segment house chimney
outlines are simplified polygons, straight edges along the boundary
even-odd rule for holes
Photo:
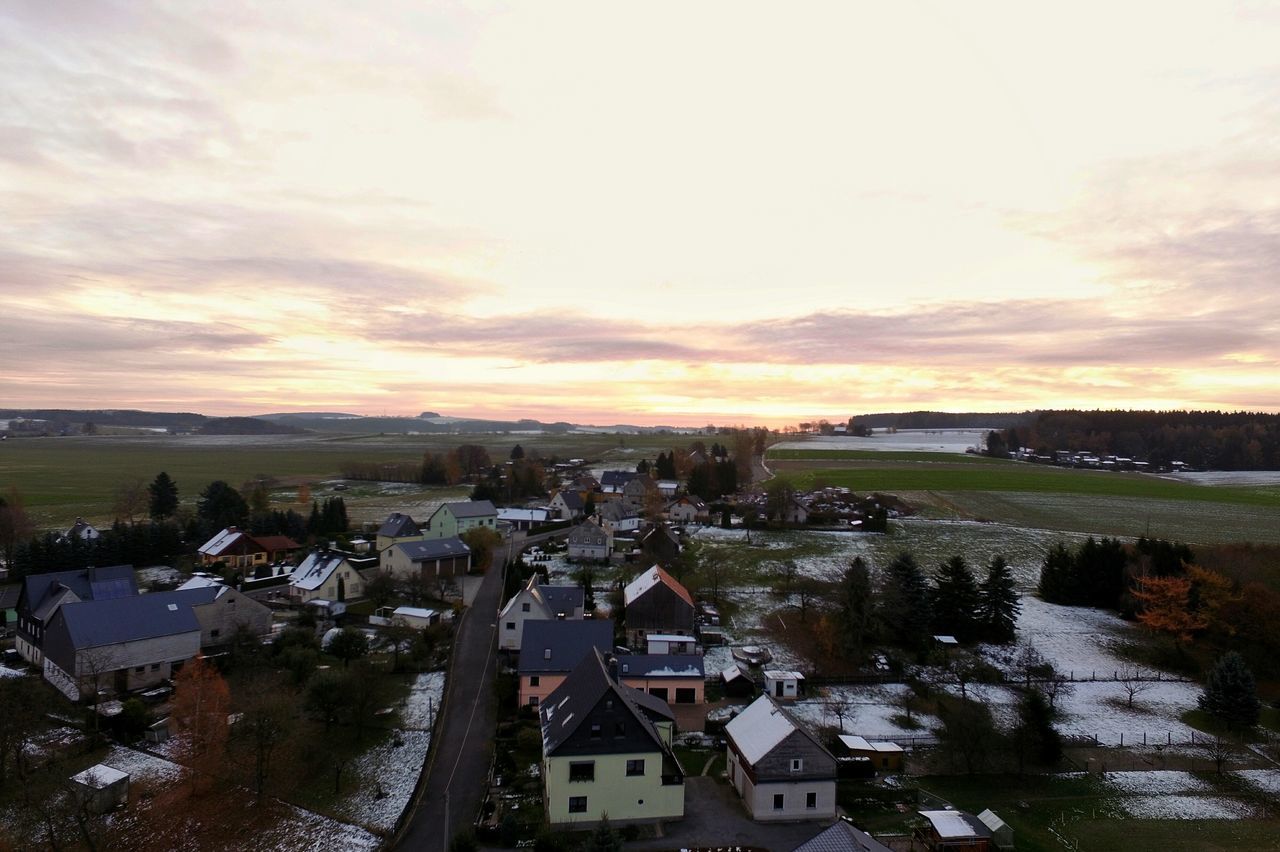
[[[612,654],[608,654],[605,659],[607,671],[610,679],[616,682],[618,681],[618,667],[617,658]]]

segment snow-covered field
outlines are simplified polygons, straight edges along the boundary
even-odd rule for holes
[[[1280,769],[1253,769],[1236,771],[1230,774],[1241,778],[1251,786],[1263,792],[1280,798]]]
[[[1233,485],[1250,486],[1267,486],[1280,484],[1280,471],[1205,471],[1199,472],[1174,473],[1162,475],[1166,478],[1209,486]]]
[[[1233,799],[1222,797],[1178,795],[1127,796],[1118,801],[1124,813],[1131,817],[1142,819],[1175,820],[1224,820],[1249,819],[1257,816],[1255,809],[1244,803]]]
[[[953,430],[900,430],[893,433],[877,430],[872,437],[863,438],[846,436],[812,436],[802,439],[787,441],[772,445],[771,449],[803,449],[868,450],[939,452],[963,453],[969,448],[984,445],[986,433],[990,430],[974,429],[957,429]]]
[[[1167,770],[1148,771],[1112,772],[1105,774],[1103,781],[1107,787],[1125,793],[1134,794],[1161,795],[1181,793],[1206,793],[1212,788],[1208,783],[1188,772]]]
[[[898,684],[835,687],[829,687],[825,698],[801,700],[789,706],[793,713],[813,728],[822,727],[840,728],[845,733],[860,735],[872,740],[927,735],[941,724],[935,716],[915,714],[914,719],[921,727],[913,729],[901,726],[891,718],[902,713],[897,704],[899,697],[910,690],[906,685]],[[843,706],[843,724],[832,708],[838,702]]]

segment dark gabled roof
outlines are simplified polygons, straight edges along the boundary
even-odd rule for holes
[[[23,579],[23,591],[27,608],[34,613],[45,599],[63,589],[68,590],[81,600],[101,600],[138,595],[138,589],[135,574],[132,565],[118,565],[30,575]]]
[[[582,586],[559,586],[537,584],[537,591],[554,613],[567,612],[584,608],[585,593]]]
[[[518,664],[519,674],[570,672],[594,649],[606,654],[613,647],[614,623],[608,620],[567,621],[553,620],[525,621]]]
[[[0,610],[15,608],[21,593],[21,584],[14,583],[9,585],[0,586]]]
[[[267,536],[254,536],[254,539],[261,547],[270,552],[274,552],[284,550],[294,550],[301,549],[301,545],[289,537],[282,535],[271,535]]]
[[[200,632],[200,626],[191,607],[195,601],[191,592],[200,590],[189,590],[181,592],[163,592],[112,599],[65,603],[53,620],[63,622],[73,645],[77,650],[191,632]]]
[[[704,658],[698,655],[680,655],[662,654],[660,655],[618,655],[617,660],[617,670],[620,677],[683,677],[705,679]]]
[[[890,848],[880,843],[869,835],[841,819],[795,849],[791,852],[892,852]]]
[[[633,471],[610,470],[603,471],[600,480],[601,487],[607,487],[620,488],[626,485],[626,483],[638,476],[637,472]]]
[[[610,501],[598,508],[597,513],[602,520],[619,521],[639,517],[638,512],[626,504],[620,501]]]
[[[674,721],[674,713],[667,702],[655,696],[638,689],[622,684],[620,689],[629,696],[637,707],[651,722],[660,719],[668,721]]]
[[[608,532],[597,523],[591,520],[586,520],[574,527],[566,538],[567,543],[574,544],[598,545],[608,542]]]
[[[456,519],[463,519],[492,516],[496,516],[498,510],[490,500],[474,500],[472,501],[449,503],[445,504]]]
[[[555,689],[542,704],[539,713],[543,737],[544,755],[551,756],[577,729],[602,699],[611,694],[629,711],[647,737],[651,739],[656,750],[664,751],[664,743],[649,717],[637,703],[642,693],[618,684],[610,677],[601,652],[593,651],[577,664],[560,686]]]
[[[409,560],[415,562],[420,561],[441,559],[466,555],[470,553],[469,547],[457,536],[447,538],[407,542],[399,542],[393,546],[404,553]]]
[[[567,508],[574,510],[579,510],[584,508],[584,502],[579,492],[571,490],[561,490],[558,493]]]
[[[377,533],[378,536],[395,538],[421,535],[421,530],[411,517],[397,512],[390,514]]]

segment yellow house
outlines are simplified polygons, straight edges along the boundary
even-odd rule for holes
[[[665,702],[613,681],[601,654],[594,649],[541,705],[540,714],[543,742],[543,771],[544,799],[548,820],[553,827],[580,829],[596,825],[607,816],[610,824],[649,823],[680,819],[684,817],[684,773],[670,746],[674,726],[671,713]]]

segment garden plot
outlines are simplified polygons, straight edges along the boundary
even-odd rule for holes
[[[900,697],[911,690],[905,685],[899,684],[828,687],[826,698],[808,699],[795,702],[787,708],[811,728],[828,727],[840,729],[842,733],[856,734],[874,740],[927,735],[942,723],[934,716],[915,713],[916,728],[905,727],[893,719],[903,713],[899,708]],[[843,720],[832,710],[836,704],[841,704]]]

